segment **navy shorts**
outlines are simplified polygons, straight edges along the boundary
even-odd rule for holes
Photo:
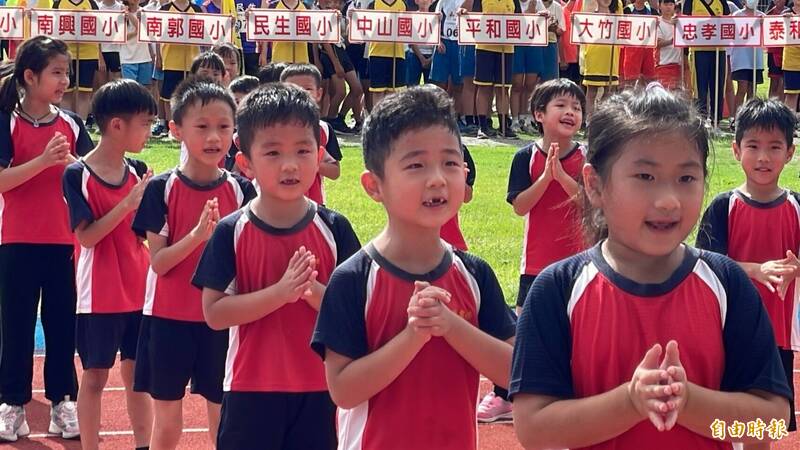
[[[162,101],[169,101],[178,85],[184,80],[184,71],[172,70],[163,70],[163,80],[161,86],[160,97]]]
[[[79,77],[78,82],[78,90],[84,92],[91,92],[93,88],[94,78],[98,68],[98,60],[96,59],[78,61],[73,59],[71,62],[70,81],[68,91],[74,90],[76,81],[76,77]]]
[[[524,275],[520,275],[519,289],[516,301],[516,307],[523,307],[528,293],[537,275]]]
[[[800,71],[795,71],[783,69],[784,83],[784,92],[788,94],[800,94]]]
[[[324,50],[320,49],[319,54],[321,64],[323,68],[322,73],[322,78],[328,80],[335,74],[335,69],[332,61]],[[345,50],[339,47],[334,45],[334,51],[345,73],[356,70],[355,69],[349,56]]]
[[[103,52],[102,54],[106,67],[107,72],[117,73],[121,71],[120,52]]]
[[[475,46],[470,46],[460,46],[460,72],[462,78],[473,78],[475,73]]]
[[[228,342],[228,332],[211,330],[204,322],[192,322],[173,320],[149,316],[143,316],[137,352],[139,356],[135,369],[134,382],[134,391],[149,393],[153,399],[167,401],[181,400],[184,396],[187,385],[191,379],[191,392],[202,396],[212,403],[221,404]]]
[[[120,355],[120,360],[135,360],[137,353],[137,344],[142,316],[141,310],[136,312],[100,314],[76,314],[76,347],[84,370],[89,369],[109,369],[114,366],[118,351]]]
[[[787,431],[797,431],[797,423],[795,403],[795,392],[793,380],[794,358],[794,351],[779,348],[778,351],[783,365],[790,389],[792,393],[792,397],[789,401],[790,407],[790,412],[789,421],[787,425]]]
[[[393,89],[405,87],[407,78],[406,74],[405,61],[403,58],[382,57],[369,57],[370,92],[382,92]],[[394,85],[393,82],[393,72],[394,74]],[[392,61],[394,58],[394,65]]]
[[[474,84],[481,86],[492,86],[499,87],[503,86],[510,87],[512,82],[513,53],[503,53],[484,50],[475,50],[475,69]],[[505,61],[505,68],[501,62]]]
[[[365,44],[362,43],[358,44],[347,44],[346,51],[354,67],[358,74],[359,79],[366,80],[370,79],[368,59],[365,56]]]
[[[753,81],[753,70],[747,69],[732,71],[731,75],[732,80],[737,81],[746,81],[752,83]],[[761,84],[764,82],[763,77],[763,69],[758,69],[755,71],[756,75],[756,84]]]
[[[459,85],[463,84],[462,79],[461,70],[459,45],[457,41],[446,39],[442,39],[445,49],[445,53],[439,53],[438,50],[434,52],[431,64],[430,79],[435,82],[444,84],[449,80],[455,85]]]
[[[327,391],[317,392],[287,393],[283,392],[226,392],[223,399],[220,424],[217,440],[217,450],[225,450],[258,449],[263,450],[334,450],[337,446],[336,423],[335,424],[336,408]]]

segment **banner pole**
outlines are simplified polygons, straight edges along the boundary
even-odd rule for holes
[[[718,106],[720,92],[719,91],[719,72],[720,64],[719,49],[715,47],[715,79],[714,94],[714,119],[713,117],[714,130],[716,133],[718,126],[719,104]]]
[[[76,56],[75,65],[76,69],[75,82],[73,93],[73,104],[72,106],[74,110],[73,112],[77,113],[79,109],[78,104],[78,97],[80,78],[80,45],[79,41],[76,41]],[[86,118],[83,119],[86,120]]]
[[[500,104],[504,106],[502,113],[508,112],[508,109],[505,108],[506,104],[506,71],[505,56],[506,54],[503,48],[501,48],[501,84],[501,93]],[[500,124],[501,133],[505,138],[507,124],[505,119],[506,115],[501,113],[498,107],[498,117]],[[491,109],[491,103],[489,107]]]
[[[393,48],[392,57],[392,92],[394,92],[396,88],[396,67],[397,49],[397,45],[396,43],[392,43]]]
[[[753,73],[752,90],[752,94],[749,95],[751,99],[756,97],[757,93],[757,69],[756,71],[757,65],[757,48],[753,46]]]

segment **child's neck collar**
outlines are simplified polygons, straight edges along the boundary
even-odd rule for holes
[[[626,278],[640,284],[661,284],[667,281],[683,263],[686,252],[685,244],[679,244],[669,255],[657,256],[643,255],[635,250],[627,247],[624,243],[617,241],[611,237],[600,243],[600,250],[603,258],[612,270]]]
[[[424,274],[432,272],[439,266],[446,251],[445,247],[439,235],[439,230],[422,229],[418,227],[408,226],[396,222],[389,221],[384,229],[372,242],[375,248],[384,258],[403,271],[413,274]]]
[[[218,166],[206,166],[190,156],[189,157],[186,162],[179,167],[179,171],[187,178],[193,182],[200,185],[211,184],[220,178],[224,172],[220,170]]]
[[[307,216],[311,208],[316,209],[313,202],[303,197],[287,201],[270,196],[262,190],[256,198],[251,201],[250,206],[250,211],[263,223],[273,229],[280,230],[288,230],[292,229],[302,222]]]
[[[22,109],[24,114],[33,118],[44,116],[40,121],[45,119],[56,110],[50,102],[38,100],[30,95],[26,95],[19,101],[18,108]]]

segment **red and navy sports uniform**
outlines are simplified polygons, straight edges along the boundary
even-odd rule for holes
[[[137,351],[139,357],[136,364],[134,390],[149,393],[153,399],[169,401],[182,399],[185,394],[185,387],[191,378],[192,391],[215,403],[222,402],[222,384],[228,332],[211,330],[205,322],[202,311],[201,291],[191,286],[191,278],[203,252],[204,245],[200,245],[166,274],[156,274],[151,267],[148,273],[142,324]],[[197,224],[207,201],[214,198],[218,199],[220,215],[224,216],[237,210],[256,196],[255,189],[249,181],[239,176],[223,171],[218,179],[208,185],[199,185],[187,177],[178,169],[173,169],[153,178],[147,185],[132,227],[139,236],[146,237],[147,231],[167,238],[167,245],[173,245],[190,233]]]
[[[539,200],[525,216],[520,285],[516,305],[523,306],[527,293],[537,274],[550,264],[575,254],[584,249],[580,220],[580,214],[577,206],[558,182],[552,180]],[[540,148],[536,142],[519,149],[513,159],[508,183],[507,200],[511,205],[519,194],[531,187],[544,171],[547,158],[547,151]],[[563,169],[571,178],[576,179],[580,176],[585,160],[585,147],[575,142],[572,150],[560,158]]]
[[[75,247],[77,302],[77,318],[76,337],[77,349],[84,368],[107,369],[113,367],[118,350],[122,360],[135,360],[149,257],[148,250],[131,229],[134,213],[130,212],[116,227],[94,246],[90,248],[83,247],[76,239]],[[125,158],[126,169],[120,183],[114,183],[100,178],[83,159],[68,166],[64,173],[63,182],[64,195],[69,208],[71,229],[75,229],[82,223],[90,224],[106,215],[128,195],[148,170],[143,162]]]
[[[5,404],[20,405],[30,402],[36,317],[41,313],[45,333],[48,337],[45,380],[46,398],[54,402],[62,401],[66,395],[76,399],[77,387],[74,365],[75,339],[75,304],[76,300],[72,237],[69,227],[69,219],[61,188],[64,165],[55,165],[45,169],[21,185],[0,194],[0,331],[4,349],[0,353],[0,389]],[[69,111],[60,110],[50,122],[34,124],[16,113],[0,112],[0,165],[4,168],[21,166],[41,156],[48,143],[57,132],[66,137],[73,155],[78,156],[89,152],[94,146],[79,117]]]
[[[331,158],[339,163],[342,159],[342,155],[336,134],[327,122],[320,121],[320,146],[324,148],[324,152],[321,156],[320,162]],[[307,197],[317,203],[323,205],[325,204],[325,194],[323,184],[323,176],[317,171],[313,183],[306,194]]]
[[[506,341],[515,334],[513,315],[504,301],[502,291],[490,266],[477,257],[448,247],[440,264],[430,273],[419,275],[407,273],[381,256],[371,243],[334,272],[325,294],[312,343],[314,350],[324,357],[326,349],[355,360],[379,349],[396,336],[407,326],[407,307],[414,290],[414,280],[426,281],[451,293],[453,298],[447,306],[471,324],[497,339]],[[391,384],[364,403],[348,410],[340,411],[338,424],[340,448],[357,448],[365,450],[432,448],[443,450],[468,450],[477,448],[476,411],[480,373],[441,337],[434,337],[421,349],[410,363]],[[419,398],[425,399],[426,407],[419,409]]]
[[[800,194],[788,190],[771,202],[764,203],[753,200],[737,189],[719,194],[708,207],[701,221],[696,243],[697,247],[723,254],[738,262],[762,263],[772,260],[784,259],[788,249],[796,254],[800,249]],[[800,299],[795,280],[789,286],[784,299],[777,293],[772,293],[760,282],[753,282],[769,315],[775,337],[788,379],[793,381],[793,351],[800,351],[800,321],[798,303]],[[793,400],[788,430],[796,431],[796,420]]]
[[[334,448],[336,444],[334,421],[335,409],[328,395],[323,363],[308,346],[318,314],[305,300],[298,299],[255,321],[231,327],[225,373],[222,417],[217,445],[221,449],[262,448],[267,449],[295,448],[312,449]],[[193,279],[194,285],[234,295],[255,292],[275,284],[281,279],[294,252],[303,245],[316,256],[319,283],[327,284],[335,267],[356,252],[360,246],[357,236],[344,216],[309,201],[307,214],[291,228],[276,228],[259,219],[248,206],[221,220],[206,247]],[[294,413],[294,419],[284,417],[288,408]],[[265,418],[269,418],[270,427],[263,427]]]
[[[440,230],[440,237],[456,249],[463,251],[467,251],[468,247],[460,228],[458,215],[457,213],[454,217],[444,224]],[[465,163],[468,169],[466,180],[466,185],[473,188],[476,178],[476,169],[475,164],[467,147],[462,144],[462,149]]]
[[[657,342],[665,346],[670,339],[678,342],[681,360],[689,381],[709,389],[727,392],[762,390],[789,399],[791,393],[778,356],[767,313],[750,281],[736,263],[722,255],[687,247],[683,261],[666,282],[659,284],[639,284],[615,272],[604,258],[599,245],[550,266],[538,275],[531,288],[518,323],[509,390],[512,396],[520,394],[552,396],[562,399],[577,399],[602,394],[627,382],[649,348]],[[679,425],[669,432],[660,432],[646,420],[614,438],[588,447],[592,449],[635,449],[647,442],[648,449],[732,449],[730,443],[704,437]]]

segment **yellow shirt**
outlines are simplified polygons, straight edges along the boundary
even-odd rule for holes
[[[800,71],[800,47],[794,46],[785,46],[783,50],[782,67],[784,70],[793,71]]]
[[[368,57],[394,57],[400,59],[404,59],[405,55],[405,46],[401,43],[377,42],[369,43],[369,48]],[[392,4],[384,0],[375,0],[375,1],[371,8],[377,11],[395,11],[399,12],[406,11],[406,5],[404,0],[395,0]]]
[[[308,44],[302,41],[290,42],[286,41],[272,42],[272,49],[271,62],[300,63],[309,63]],[[302,11],[307,9],[301,0],[298,0],[297,5],[293,8],[289,7],[281,0],[276,3],[274,9],[279,10],[291,10]]]
[[[511,13],[519,12],[518,3],[513,0],[480,0],[480,11],[488,14]],[[480,45],[480,44],[475,47],[478,50],[507,53],[514,53],[514,45]],[[538,0],[530,0],[534,2]]]
[[[86,60],[99,60],[99,44],[84,43],[78,44],[69,42],[68,47],[73,59]],[[70,10],[98,10],[97,4],[92,0],[79,0],[74,4],[72,0],[55,0],[51,9]]]
[[[194,45],[172,44],[161,44],[162,69],[176,71],[189,71],[193,60],[199,53],[199,47]],[[172,2],[162,6],[160,10],[163,11],[182,12],[191,14],[196,13],[201,13],[202,9],[198,6],[190,3],[185,10],[180,9]]]

